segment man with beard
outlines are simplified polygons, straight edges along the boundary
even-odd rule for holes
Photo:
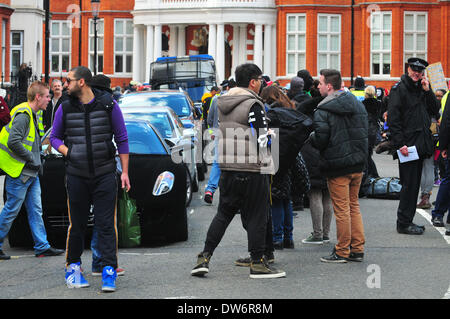
[[[83,239],[92,202],[98,236],[98,246],[103,282],[102,291],[115,291],[115,283],[117,263],[117,232],[115,223],[117,188],[115,155],[116,150],[112,140],[113,136],[116,143],[122,167],[121,186],[129,191],[130,185],[128,174],[128,164],[129,154],[128,139],[123,117],[119,107],[110,94],[91,88],[92,74],[88,68],[80,66],[71,70],[68,74],[67,79],[69,99],[62,104],[55,115],[52,133],[50,138],[52,146],[64,155],[66,163],[66,185],[68,197],[70,224],[68,232],[66,262],[66,283],[69,288],[89,287],[89,283],[84,278],[81,272],[81,256],[84,246]]]
[[[418,160],[399,163],[399,171],[402,187],[397,214],[397,232],[404,234],[421,235],[425,230],[424,226],[418,226],[412,222],[416,211],[416,202],[420,186],[423,160],[433,155],[433,146],[430,128],[431,124],[430,115],[439,113],[439,105],[424,74],[425,69],[428,65],[428,61],[415,57],[408,59],[407,73],[402,76],[400,81],[393,86],[389,95],[388,110],[388,123],[393,149],[398,150],[405,156],[409,155],[408,147],[415,146],[419,156]],[[393,158],[397,158],[396,151]]]

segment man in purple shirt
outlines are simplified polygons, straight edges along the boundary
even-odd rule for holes
[[[110,94],[91,88],[92,74],[88,68],[80,66],[69,71],[67,78],[69,98],[57,110],[50,139],[52,146],[64,155],[66,164],[66,188],[67,188],[70,224],[68,232],[66,260],[66,283],[69,288],[77,288],[90,286],[81,273],[81,256],[84,246],[84,236],[87,224],[88,215],[92,204],[98,235],[98,249],[101,256],[100,261],[102,269],[102,291],[115,291],[115,283],[117,263],[116,201],[117,193],[116,165],[115,160],[116,149],[112,141],[114,137],[122,166],[121,186],[129,192],[130,186],[128,171],[129,151],[127,134],[122,114],[119,107]]]

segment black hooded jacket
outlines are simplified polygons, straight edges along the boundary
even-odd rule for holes
[[[314,114],[314,130],[310,138],[313,146],[320,150],[321,155],[320,170],[327,177],[331,178],[345,175],[353,173],[363,172],[368,156],[368,117],[364,105],[355,98],[352,93],[340,91],[337,91],[328,96],[319,104],[317,109]]]
[[[393,86],[389,95],[388,108],[388,124],[393,147],[396,151],[403,146],[416,146],[420,158],[425,158],[430,157],[433,153],[433,143],[431,131],[430,132],[431,120],[430,115],[439,115],[439,105],[436,98],[431,89],[428,91],[423,90],[420,82],[415,83],[408,75],[404,74],[399,82]],[[394,158],[398,155],[395,151]]]

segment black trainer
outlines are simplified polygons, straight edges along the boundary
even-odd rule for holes
[[[199,276],[201,277],[208,273],[209,271],[209,263],[211,256],[211,254],[207,252],[201,252],[197,257],[197,262],[196,266],[192,269],[191,274],[191,275],[195,276]]]
[[[362,262],[364,257],[364,253],[357,253],[351,252],[348,258],[347,259],[348,261],[361,262]]]
[[[417,235],[421,235],[423,234],[425,230],[424,226],[420,226],[413,224],[406,227],[397,227],[397,232],[401,234]]]
[[[320,259],[322,262],[333,263],[347,263],[347,258],[337,255],[336,252],[335,248],[334,248],[331,254],[331,255],[323,257]]]
[[[442,216],[441,218],[437,217],[434,217],[431,219],[433,226],[438,227],[445,227],[445,225],[443,221],[443,220]]]
[[[204,197],[204,201],[209,204],[212,204],[213,200],[213,196],[212,192],[208,191],[206,191]]]
[[[284,239],[283,242],[283,248],[290,249],[294,249],[294,241],[290,239]]]
[[[5,254],[1,249],[0,252],[0,260],[9,260],[11,257],[10,256]]]
[[[50,248],[43,252],[38,254],[35,254],[36,257],[40,257],[57,256],[63,254],[65,251],[66,250],[56,249],[50,246]]]

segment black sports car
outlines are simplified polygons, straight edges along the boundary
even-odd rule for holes
[[[136,201],[141,227],[141,246],[149,246],[164,242],[187,241],[188,231],[186,208],[187,182],[189,178],[185,164],[172,161],[170,150],[157,130],[147,121],[130,119],[125,121],[128,134],[130,151],[129,170],[129,175],[131,186],[130,197]],[[45,161],[40,179],[42,194],[43,216],[49,242],[52,246],[64,248],[69,224],[67,209],[67,196],[65,186],[65,164],[62,155],[53,149],[49,142],[49,132],[43,139],[43,157]],[[9,234],[9,242],[11,247],[22,246],[32,247],[33,243],[26,215],[24,206],[13,224]],[[90,241],[94,219],[92,214],[89,219],[86,240],[87,246]],[[120,161],[118,160],[118,175],[121,170]]]

